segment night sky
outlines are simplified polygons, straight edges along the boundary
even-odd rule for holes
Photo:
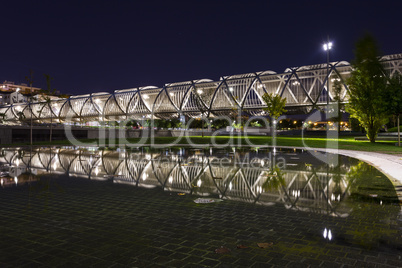
[[[328,35],[334,46],[331,52],[331,61],[352,59],[355,41],[367,31],[375,36],[384,55],[402,53],[402,0],[388,1],[258,1],[143,1],[9,1],[1,3],[1,50],[0,81],[8,80],[22,83],[31,68],[34,72],[34,86],[45,87],[44,73],[53,77],[53,87],[66,94],[82,94],[152,85],[162,86],[166,83],[205,78],[217,80],[220,76],[267,70],[283,72],[285,68],[326,62],[326,54],[321,47]]]

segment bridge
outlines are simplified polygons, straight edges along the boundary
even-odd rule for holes
[[[328,64],[329,72],[327,72],[327,64],[321,64],[290,68],[279,74],[273,71],[267,71],[220,77],[218,81],[203,79],[177,83],[171,83],[161,87],[150,86],[120,90],[116,90],[112,93],[101,92],[84,95],[72,96],[67,99],[59,99],[48,102],[36,102],[4,106],[0,107],[0,112],[3,116],[3,121],[12,124],[18,124],[22,121],[32,120],[36,123],[46,123],[53,122],[62,123],[108,121],[119,121],[129,119],[138,120],[156,118],[169,119],[176,118],[182,115],[194,118],[203,117],[213,117],[232,114],[234,110],[239,109],[250,115],[264,115],[263,109],[265,105],[262,99],[263,93],[274,93],[286,98],[287,102],[286,107],[289,112],[300,113],[308,113],[314,108],[327,105],[327,101],[332,102],[335,96],[334,85],[337,80],[341,86],[341,98],[343,102],[347,102],[348,96],[345,80],[349,77],[352,67],[347,61],[339,61]],[[380,59],[389,74],[402,73],[402,53],[384,56]]]

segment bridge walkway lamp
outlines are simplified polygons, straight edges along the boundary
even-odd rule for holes
[[[333,43],[329,41],[329,36],[327,42],[328,43],[324,43],[323,46],[324,51],[326,51],[327,59],[327,94],[326,98],[327,102],[327,109],[326,113],[327,125],[327,130],[329,130],[328,120],[329,112],[329,53],[332,48],[333,44]]]

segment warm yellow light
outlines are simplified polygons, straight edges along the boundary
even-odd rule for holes
[[[295,121],[292,123],[297,124],[297,121]]]
[[[308,120],[308,124],[311,124],[313,122],[309,121]]]
[[[280,120],[280,123],[282,123],[282,120]]]
[[[315,126],[318,124],[315,122],[314,125]]]

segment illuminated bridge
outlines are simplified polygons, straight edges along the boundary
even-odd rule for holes
[[[176,118],[182,115],[190,117],[214,117],[224,115],[230,115],[237,108],[250,115],[264,115],[262,95],[266,93],[274,93],[286,98],[287,102],[286,106],[289,112],[306,113],[317,107],[326,105],[328,97],[330,102],[334,100],[334,82],[338,81],[342,84],[341,97],[345,103],[348,97],[345,79],[350,75],[351,66],[347,61],[331,62],[329,66],[330,72],[327,76],[327,64],[322,64],[291,68],[287,68],[283,73],[268,71],[227,76],[222,77],[217,81],[203,79],[184,82],[167,84],[162,87],[149,86],[145,87],[117,90],[112,93],[94,93],[86,95],[72,96],[67,99],[61,99],[44,102],[18,104],[0,107],[0,113],[6,122],[13,124],[23,120],[32,120],[36,123],[60,122],[61,123],[107,121],[117,121],[129,119],[161,118],[166,119]],[[402,54],[395,54],[382,57],[382,61],[386,70],[391,74],[397,72],[402,73]],[[327,80],[329,80],[329,89],[327,89]]]

